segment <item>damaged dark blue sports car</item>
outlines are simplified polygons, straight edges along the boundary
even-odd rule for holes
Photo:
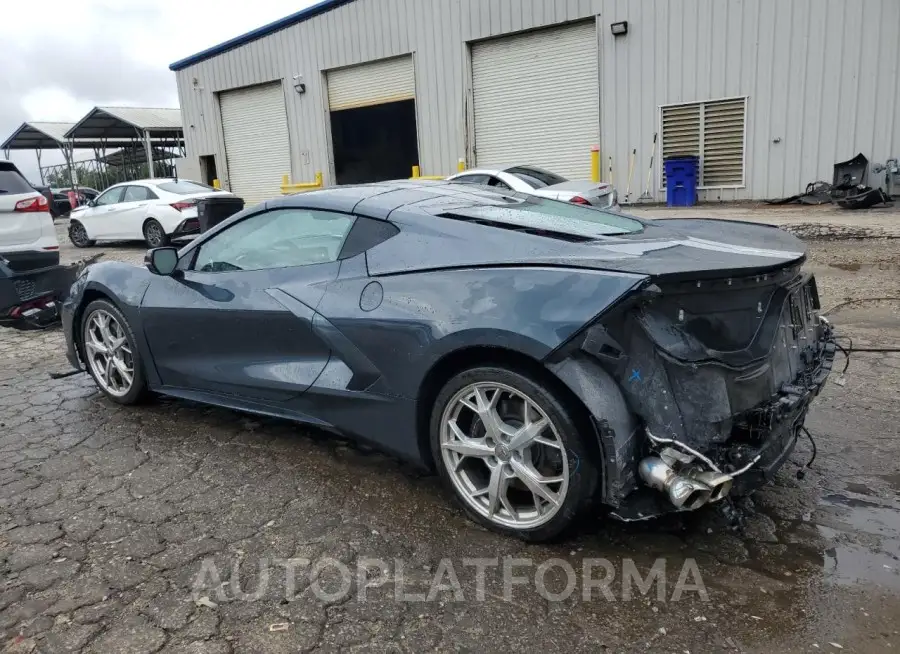
[[[101,391],[116,403],[134,404],[151,392],[297,421],[359,439],[436,471],[471,518],[490,528],[536,541],[556,537],[590,502],[605,505],[613,516],[629,520],[695,508],[761,487],[786,462],[802,432],[809,405],[826,380],[836,351],[828,323],[818,317],[819,302],[814,278],[802,270],[805,246],[790,234],[767,225],[711,220],[646,221],[586,206],[448,183],[395,182],[329,189],[277,199],[240,212],[181,249],[159,248],[149,251],[143,268],[116,262],[97,263],[80,274],[62,308],[69,360],[92,375]]]

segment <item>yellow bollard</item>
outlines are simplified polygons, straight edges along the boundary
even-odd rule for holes
[[[421,176],[421,173],[420,168],[418,165],[414,165],[413,167],[412,165],[412,178],[417,178]]]
[[[458,172],[464,172],[466,169],[465,159],[463,158],[459,158],[458,163],[458,167],[457,165]]]
[[[323,176],[322,172],[316,172],[315,177],[315,183],[318,187],[322,187],[323,185]]]
[[[221,189],[221,187],[220,180],[216,178],[217,179],[213,179],[212,184],[215,189]]]
[[[591,162],[591,181],[596,183],[600,182],[600,151],[599,146],[591,146],[590,154]]]
[[[290,177],[287,173],[282,176],[282,186],[286,187],[290,185]]]

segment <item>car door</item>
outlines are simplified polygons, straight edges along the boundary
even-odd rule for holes
[[[148,187],[139,185],[130,185],[125,187],[121,205],[117,214],[117,228],[120,232],[120,238],[135,239],[144,239],[143,226],[144,219],[147,214],[147,207],[158,197]]]
[[[313,330],[314,313],[328,283],[336,278],[340,267],[338,256],[355,217],[346,214],[295,208],[285,208],[253,214],[184,252],[175,276],[154,277],[143,298],[141,310],[143,329],[162,384],[168,387],[232,395],[251,401],[273,404],[287,402],[307,390],[329,362],[330,348]]]
[[[124,186],[117,186],[108,189],[99,195],[92,206],[77,214],[78,218],[86,228],[91,239],[103,239],[120,238],[115,219],[119,211],[125,188]]]

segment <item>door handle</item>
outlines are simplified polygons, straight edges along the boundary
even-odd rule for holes
[[[148,203],[142,203],[142,204],[135,205],[140,208],[140,207],[144,207],[148,206]]]

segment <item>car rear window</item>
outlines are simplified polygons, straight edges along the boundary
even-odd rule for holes
[[[505,172],[515,176],[528,184],[533,188],[540,188],[566,182],[565,178],[545,170],[536,167],[528,166],[519,166],[507,169]]]
[[[31,193],[36,191],[17,170],[9,164],[0,164],[0,194],[14,194]]]
[[[156,186],[162,190],[171,193],[185,195],[218,190],[213,187],[187,180],[179,180],[177,181],[160,183]]]
[[[455,209],[449,217],[496,223],[500,226],[506,226],[528,230],[544,230],[549,233],[564,234],[588,240],[605,236],[627,234],[641,231],[644,227],[639,220],[617,213],[608,212],[595,208],[567,202],[532,197],[515,205],[497,206],[484,205]]]

